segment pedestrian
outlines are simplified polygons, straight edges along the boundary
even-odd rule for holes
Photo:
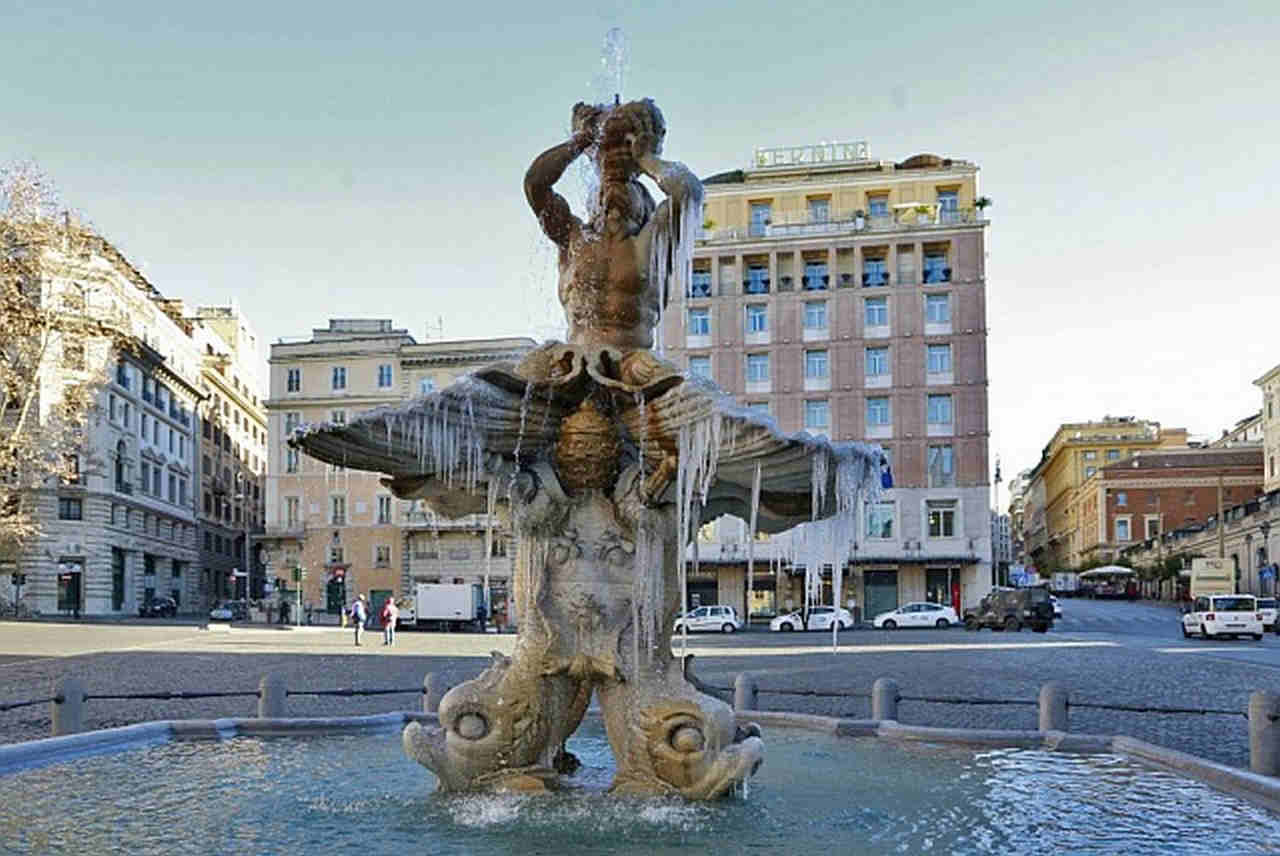
[[[288,601],[282,601],[279,610],[279,620],[280,624],[286,624],[289,622],[291,609]]]
[[[380,617],[382,622],[384,637],[384,645],[390,646],[395,644],[395,634],[396,624],[398,617],[398,608],[393,597],[388,597],[381,611]]]
[[[356,646],[360,646],[362,635],[368,615],[368,611],[365,601],[365,595],[361,592],[353,603],[350,609],[350,614],[352,622],[354,626],[354,641]]]

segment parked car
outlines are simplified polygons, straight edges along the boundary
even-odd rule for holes
[[[692,610],[684,616],[677,618],[674,624],[674,632],[681,632],[682,628],[686,626],[690,632],[705,631],[717,631],[725,633],[732,633],[742,628],[742,622],[737,615],[735,608],[731,606],[717,605],[713,606],[702,606]]]
[[[175,617],[178,606],[173,597],[161,596],[145,601],[139,608],[139,616],[144,618],[153,617]]]
[[[1259,597],[1257,600],[1257,607],[1262,616],[1263,628],[1264,632],[1274,631],[1280,634],[1280,626],[1277,626],[1278,608],[1278,602],[1277,598],[1271,597]]]
[[[834,622],[838,620],[840,630],[852,629],[854,622],[853,615],[848,609],[842,608],[837,612],[833,606],[810,606],[807,626],[802,611],[796,610],[774,618],[770,623],[770,630],[776,632],[787,632],[799,630],[829,630]]]
[[[886,629],[935,627],[941,629],[959,623],[959,617],[952,607],[930,602],[912,602],[890,611],[877,614],[873,620],[873,627]]]
[[[1062,617],[1062,609],[1059,601],[1057,597],[1053,595],[1050,595],[1050,599],[1053,609],[1053,617],[1057,619]]]
[[[225,601],[210,611],[210,618],[216,620],[230,621],[234,620],[245,621],[248,619],[248,612],[247,607],[243,601]]]
[[[1250,635],[1255,640],[1263,639],[1263,614],[1259,611],[1256,598],[1251,595],[1228,594],[1224,595],[1203,595],[1196,598],[1187,612],[1182,615],[1182,633],[1184,638],[1197,634],[1209,639]]]
[[[964,625],[967,630],[977,630],[986,627],[996,632],[1005,631],[1016,632],[1027,626],[1040,633],[1046,632],[1052,625],[1054,614],[1048,590],[1041,585],[1011,590],[993,590],[981,600],[977,607],[965,610]]]

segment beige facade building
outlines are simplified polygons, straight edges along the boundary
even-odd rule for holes
[[[409,595],[413,582],[491,582],[491,613],[502,620],[514,551],[508,549],[509,533],[500,526],[492,548],[486,549],[487,518],[480,514],[453,521],[438,519],[420,503],[397,501],[376,474],[325,465],[289,448],[285,440],[296,426],[324,422],[344,422],[366,410],[396,404],[443,387],[467,372],[492,362],[517,358],[535,347],[533,339],[511,338],[417,343],[410,334],[387,319],[335,319],[304,341],[276,343],[271,347],[265,532],[261,539],[268,558],[268,577],[284,582],[283,599],[294,601],[293,568],[305,569],[301,599],[315,610],[335,615],[358,593],[368,594],[376,611],[386,597]]]
[[[1253,383],[1261,389],[1263,399],[1261,412],[1262,440],[1264,452],[1264,490],[1269,493],[1280,489],[1280,433],[1280,365],[1277,365]]]
[[[784,431],[806,430],[839,441],[868,441],[883,446],[895,483],[879,502],[863,511],[844,591],[870,614],[912,600],[975,603],[991,586],[991,534],[989,518],[987,355],[984,198],[979,195],[977,165],[925,154],[897,163],[870,158],[865,142],[757,150],[748,168],[707,178],[705,207],[689,293],[668,307],[661,332],[666,354],[693,373],[710,377],[743,404],[772,416]],[[745,532],[738,521],[704,530],[699,570],[690,583],[697,600],[745,607]],[[795,578],[768,573],[753,585],[750,613],[763,616],[802,602]],[[761,540],[757,555],[784,550]]]

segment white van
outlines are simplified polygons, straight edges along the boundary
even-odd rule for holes
[[[1263,617],[1258,608],[1256,599],[1253,595],[1226,594],[1200,596],[1195,599],[1190,610],[1182,616],[1182,629],[1184,638],[1200,633],[1205,639],[1233,636],[1251,635],[1255,641],[1263,638]]]

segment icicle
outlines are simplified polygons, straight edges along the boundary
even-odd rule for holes
[[[484,578],[484,602],[486,615],[491,615],[491,584],[492,558],[494,550],[494,523],[500,486],[498,478],[490,478],[487,487],[486,548]]]
[[[759,499],[761,486],[762,470],[762,464],[757,462],[753,479],[751,498],[750,517],[747,533],[747,587],[746,620],[749,629],[754,581],[754,552],[755,534],[757,530]]]

